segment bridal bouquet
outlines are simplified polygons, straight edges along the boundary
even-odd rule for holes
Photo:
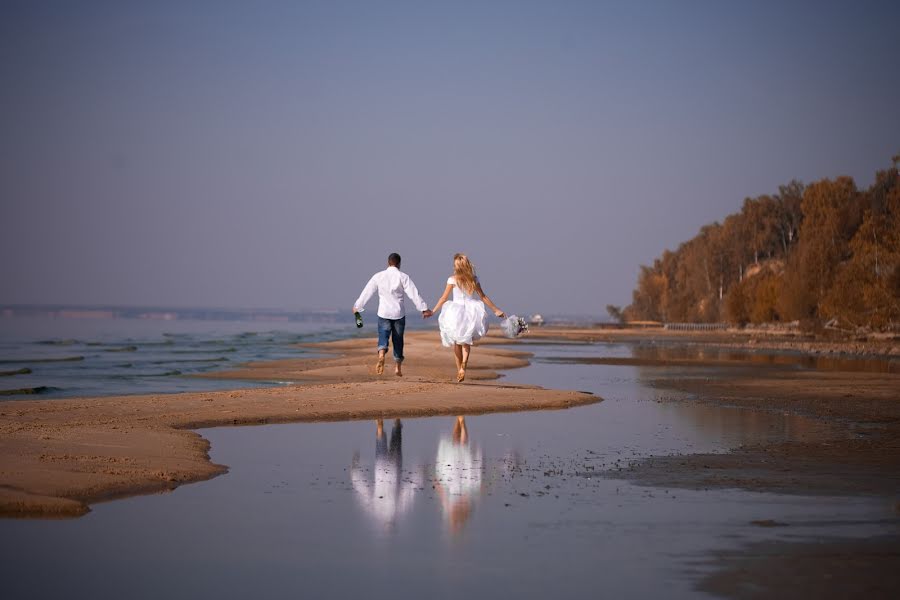
[[[515,315],[511,315],[501,322],[501,327],[505,336],[509,338],[514,338],[528,331],[528,325],[524,318]]]

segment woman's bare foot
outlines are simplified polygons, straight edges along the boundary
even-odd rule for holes
[[[384,370],[385,355],[383,353],[379,353],[378,360],[376,366],[376,374],[381,375],[383,374]]]
[[[460,368],[458,372],[457,378],[457,382],[463,382],[465,378],[466,372],[465,368]]]

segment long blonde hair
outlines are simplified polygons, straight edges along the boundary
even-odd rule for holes
[[[456,281],[456,285],[462,290],[469,294],[475,293],[476,285],[476,281],[475,270],[473,265],[465,254],[459,253],[454,255],[454,276]]]

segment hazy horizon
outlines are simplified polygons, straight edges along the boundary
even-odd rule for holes
[[[304,309],[349,308],[364,284],[394,250],[430,305],[440,296],[455,251],[469,253],[490,296],[507,312],[605,316],[605,304],[628,304],[641,265],[693,236],[700,227],[738,210],[745,197],[776,193],[780,184],[851,175],[861,189],[900,151],[900,80],[895,76],[900,40],[895,32],[900,6],[889,2],[794,2],[782,4],[547,2],[427,3],[213,2],[132,4],[94,2],[5,2],[0,9],[0,195],[4,216],[0,230],[0,304],[27,304]]]

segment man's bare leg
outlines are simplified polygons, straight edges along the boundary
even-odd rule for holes
[[[378,375],[382,375],[384,371],[384,364],[385,360],[386,350],[379,350],[378,355],[378,360],[376,366],[376,372]]]
[[[402,376],[401,362],[396,362],[395,365],[395,375],[399,377],[403,377]]]

